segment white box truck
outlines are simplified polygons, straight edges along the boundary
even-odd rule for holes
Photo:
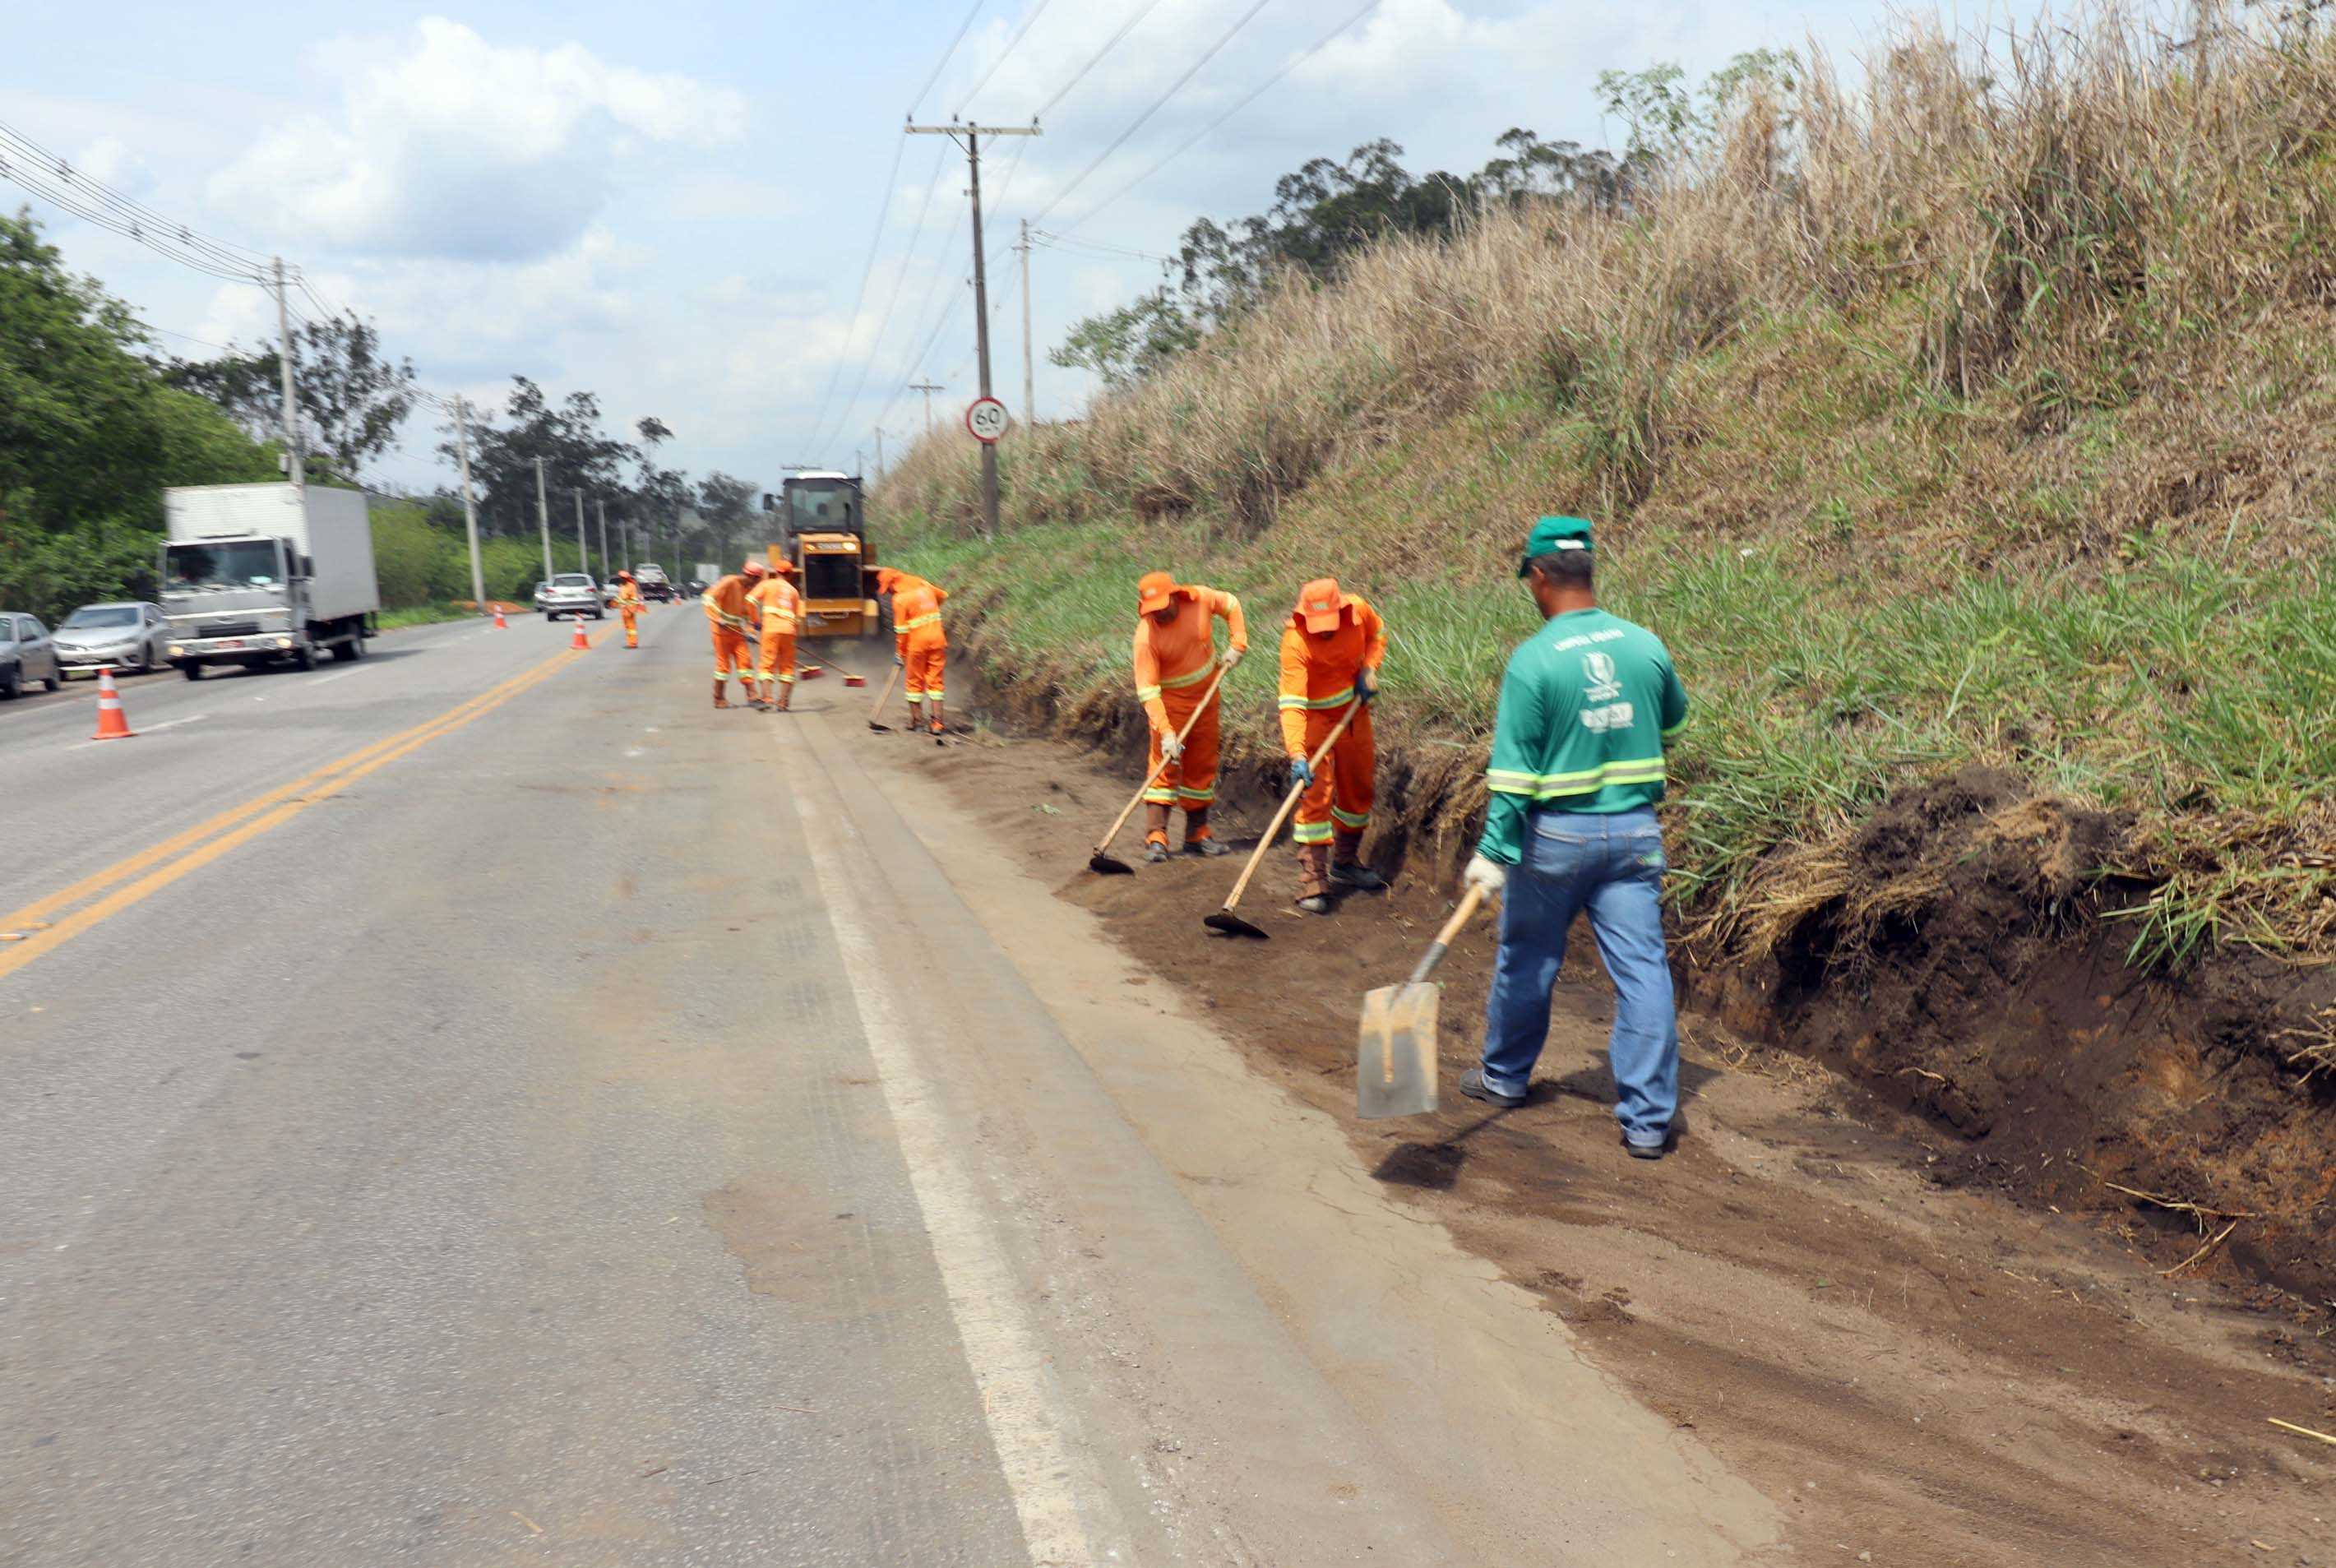
[[[380,607],[365,497],[358,491],[268,482],[165,489],[166,538],[161,562],[161,601],[171,630],[168,657],[191,680],[214,663],[257,667],[281,661],[311,669],[324,649],[346,661],[360,658]]]

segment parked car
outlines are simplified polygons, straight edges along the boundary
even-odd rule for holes
[[[0,699],[14,699],[25,684],[37,680],[52,692],[58,690],[63,677],[49,630],[36,617],[27,614],[0,611]]]
[[[68,679],[75,673],[92,673],[108,665],[118,671],[149,672],[168,661],[171,630],[160,605],[142,601],[121,601],[83,606],[73,612],[56,629],[53,641],[61,673]]]
[[[539,593],[539,608],[548,619],[555,620],[565,615],[589,615],[596,619],[605,618],[606,612],[596,580],[587,573],[557,573]]]
[[[540,580],[535,584],[533,594],[533,607],[540,614],[545,610],[546,595],[550,586],[549,581]]]

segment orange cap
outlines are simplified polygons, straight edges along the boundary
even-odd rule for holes
[[[784,558],[772,565],[771,570],[784,575],[792,575],[795,570],[791,561]]]
[[[760,577],[766,573],[767,568],[764,562],[754,560],[747,560],[743,566],[743,574],[749,577]]]
[[[1309,582],[1300,591],[1297,611],[1306,630],[1314,633],[1326,633],[1336,628],[1339,620],[1339,613],[1348,601],[1335,579],[1327,578]]]
[[[1173,578],[1167,571],[1153,571],[1144,575],[1138,581],[1139,613],[1148,615],[1167,608],[1172,599],[1174,587]]]
[[[891,591],[901,575],[898,570],[887,567],[879,569],[877,572],[877,579],[880,591]]]

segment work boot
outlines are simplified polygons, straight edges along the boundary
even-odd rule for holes
[[[713,695],[713,706],[717,709],[725,709],[730,706],[726,697],[726,683],[718,679],[714,683]]]
[[[1371,868],[1358,862],[1333,862],[1329,872],[1331,882],[1338,885],[1365,891],[1383,891],[1389,886],[1385,878]]]
[[[1183,848],[1186,854],[1212,858],[1223,856],[1228,852],[1227,848],[1214,838],[1210,825],[1208,809],[1202,808],[1186,813],[1186,831]]]
[[[1163,863],[1170,859],[1170,847],[1163,834],[1158,837],[1147,837],[1144,858],[1147,863]]]
[[[1298,845],[1299,881],[1299,908],[1311,914],[1327,915],[1332,912],[1328,875],[1329,846],[1321,844]]]

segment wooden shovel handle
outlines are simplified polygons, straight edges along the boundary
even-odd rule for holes
[[[1275,840],[1281,827],[1307,786],[1301,784],[1292,786],[1252,853],[1241,874],[1221,909],[1229,912],[1238,904],[1264,855]],[[1309,768],[1318,768],[1363,706],[1362,700],[1358,698],[1349,704],[1336,725],[1309,760]]]
[[[1127,805],[1114,821],[1093,853],[1102,855],[1123,829],[1145,794],[1170,765],[1164,757],[1161,766],[1149,774]],[[1230,670],[1230,667],[1222,667],[1198,706],[1175,736],[1180,748],[1213,701],[1219,689]]]
[[[873,723],[879,720],[894,687],[899,681],[901,673],[900,667],[895,665],[885,685],[871,709],[869,722]]]
[[[1446,954],[1449,946],[1477,911],[1483,899],[1483,889],[1472,884],[1412,973],[1408,984],[1423,984],[1439,965]]]

